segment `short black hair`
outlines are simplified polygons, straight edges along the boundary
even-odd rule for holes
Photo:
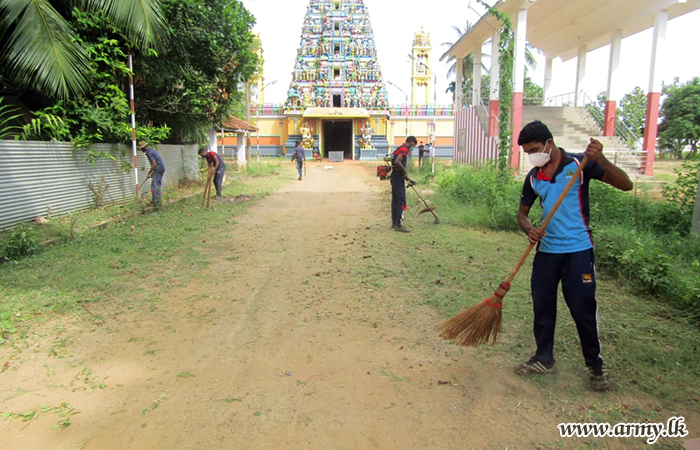
[[[296,145],[299,146],[297,145],[301,145],[301,141],[296,141]]]
[[[207,153],[207,147],[201,147],[198,151],[199,154],[206,153]]]
[[[550,139],[553,139],[551,132],[545,124],[539,120],[535,120],[525,125],[520,132],[518,139],[518,145],[521,145],[536,142],[544,144]]]
[[[417,140],[415,136],[408,136],[406,139],[406,143],[412,142],[413,144],[417,144]]]

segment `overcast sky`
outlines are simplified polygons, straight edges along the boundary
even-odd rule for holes
[[[451,96],[444,93],[450,81],[446,77],[448,66],[438,60],[448,48],[442,42],[454,42],[459,36],[452,27],[464,28],[467,20],[473,23],[480,17],[469,6],[479,11],[483,10],[475,0],[432,0],[428,2],[416,0],[364,0],[372,24],[379,63],[385,80],[396,84],[410,97],[410,53],[414,34],[422,28],[429,33],[433,49],[432,69],[437,75],[437,100],[439,104],[451,104]],[[309,0],[241,0],[256,19],[255,32],[260,34],[264,51],[264,74],[266,82],[277,81],[265,88],[265,101],[269,103],[281,103],[285,101],[300,40],[302,26]],[[667,31],[667,64],[661,72],[662,79],[669,81],[676,75],[684,82],[695,76],[700,76],[700,60],[697,56],[697,47],[700,42],[700,11],[696,11],[668,22]],[[620,68],[625,85],[621,87],[621,92],[628,92],[638,85],[646,92],[649,85],[649,71],[652,29],[622,40]],[[587,72],[583,90],[592,98],[606,90],[609,46],[587,53]],[[555,58],[553,66],[553,81],[550,95],[564,94],[575,90],[576,57],[564,63]],[[387,83],[390,104],[405,103],[404,94]],[[539,64],[532,79],[542,86],[544,75],[544,56],[538,55]],[[431,8],[425,8],[426,2]]]

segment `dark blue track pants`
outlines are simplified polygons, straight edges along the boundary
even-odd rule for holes
[[[593,248],[579,252],[559,254],[537,252],[533,264],[531,284],[534,314],[534,333],[537,346],[536,356],[541,363],[549,363],[553,361],[554,336],[557,312],[557,294],[559,282],[561,281],[564,298],[578,331],[582,351],[586,365],[590,366],[602,363],[598,333],[597,305],[595,296],[596,284]]]
[[[392,189],[392,201],[391,205],[392,221],[392,225],[397,226],[402,226],[404,206],[406,204],[406,189],[405,180],[401,177],[392,177],[390,178]]]
[[[217,196],[221,196],[222,192],[222,185],[223,179],[226,169],[226,165],[220,162],[218,168],[215,173],[213,182],[217,193]]]
[[[153,204],[159,204],[161,200],[161,195],[162,179],[165,171],[159,171],[157,170],[152,173],[151,177],[152,181],[151,183],[152,201]]]

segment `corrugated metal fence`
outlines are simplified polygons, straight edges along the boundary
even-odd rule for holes
[[[98,186],[103,176],[108,187],[104,197],[105,204],[118,202],[135,195],[133,170],[125,174],[120,168],[121,161],[132,162],[131,148],[124,145],[99,144],[92,147],[96,150],[110,152],[117,160],[99,159],[94,166],[85,160],[85,152],[73,151],[70,143],[25,141],[6,141],[0,141],[0,230],[9,228],[17,224],[32,220],[38,216],[46,216],[50,208],[52,216],[66,215],[74,211],[85,210],[94,206],[94,196],[88,187],[88,181]],[[197,145],[158,145],[157,149],[166,167],[163,183],[164,189],[175,188],[181,178],[197,178]],[[138,151],[139,184],[145,179],[149,165],[144,153]],[[150,182],[145,182],[143,190],[150,190]]]
[[[465,163],[472,164],[486,161],[498,158],[497,138],[493,137],[488,137],[482,127],[475,108],[469,108],[458,110],[455,115],[455,133],[454,138],[455,146],[454,161],[458,163]]]

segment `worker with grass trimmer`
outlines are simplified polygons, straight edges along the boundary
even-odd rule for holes
[[[570,154],[555,145],[552,134],[546,125],[538,120],[525,125],[520,133],[518,141],[534,166],[525,179],[517,218],[519,226],[528,236],[529,242],[537,244],[537,252],[534,258],[531,279],[531,287],[534,316],[534,333],[537,347],[536,352],[528,361],[514,367],[514,372],[521,375],[555,373],[557,364],[553,355],[558,286],[561,281],[564,298],[576,325],[585,363],[588,368],[591,388],[595,390],[606,390],[610,385],[610,378],[603,364],[599,342],[593,245],[589,223],[589,181],[594,178],[623,191],[631,190],[633,185],[626,173],[603,156],[603,145],[592,137],[584,154]],[[585,155],[589,159],[573,189],[569,191],[543,232],[533,225],[528,215],[538,196],[543,209],[543,217],[547,216]]]
[[[407,170],[407,160],[412,148],[417,145],[417,139],[413,136],[408,136],[405,142],[394,151],[392,155],[392,169],[391,173],[392,199],[391,207],[392,217],[392,229],[399,232],[410,232],[403,224],[403,215],[406,208],[406,187],[405,180],[412,184],[416,183],[408,177]]]
[[[214,172],[213,181],[216,190],[216,194],[215,198],[222,198],[222,186],[223,180],[226,170],[226,165],[221,155],[215,152],[211,151],[208,152],[206,146],[199,149],[199,155],[207,160],[208,170]]]
[[[150,169],[147,174],[146,178],[151,180],[152,204],[157,207],[159,207],[161,202],[161,195],[162,179],[165,172],[165,166],[161,157],[157,151],[148,145],[148,141],[141,139],[138,143],[141,150],[146,156],[150,165]]]

